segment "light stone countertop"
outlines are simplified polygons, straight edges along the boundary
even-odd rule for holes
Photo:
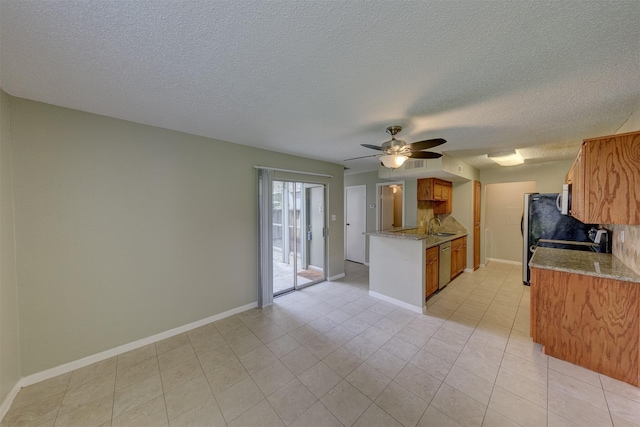
[[[620,260],[611,254],[598,253],[594,252],[540,247],[537,247],[529,263],[530,267],[600,277],[631,282],[640,283],[640,276],[632,270],[624,265]]]
[[[455,233],[449,236],[442,236],[423,234],[417,234],[417,228],[403,228],[390,230],[366,232],[365,235],[371,236],[386,237],[407,240],[424,240],[425,242],[426,248],[437,246],[443,243],[454,240],[461,237],[467,236],[468,232],[458,232],[442,230],[438,232],[449,233]]]

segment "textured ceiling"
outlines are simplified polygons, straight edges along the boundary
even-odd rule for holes
[[[397,123],[405,128],[399,136],[408,142],[437,137],[449,140],[439,149],[481,168],[492,166],[484,154],[507,148],[520,148],[531,163],[575,156],[580,139],[614,133],[640,104],[640,0],[595,1],[477,1],[321,0],[145,1],[111,0],[94,1],[0,0],[0,83],[6,92],[19,97],[252,146],[345,164],[353,172],[377,169],[376,159],[341,162],[345,159],[374,153],[359,144],[380,144],[388,139],[384,128]]]

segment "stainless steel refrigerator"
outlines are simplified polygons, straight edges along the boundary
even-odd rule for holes
[[[609,241],[609,236],[606,230],[598,230],[598,224],[585,224],[568,215],[563,215],[560,211],[561,201],[557,193],[544,194],[536,193],[524,193],[524,207],[522,220],[523,250],[523,283],[529,286],[530,278],[530,273],[528,264],[535,250],[539,246],[567,249],[600,252],[610,252]]]

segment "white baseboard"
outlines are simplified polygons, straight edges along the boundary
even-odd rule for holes
[[[416,306],[410,304],[390,297],[384,295],[373,291],[369,291],[369,295],[375,298],[392,303],[399,306],[407,309],[414,312],[422,314],[424,308]]]
[[[205,325],[257,307],[257,301],[249,304],[226,311],[186,325],[182,326],[148,337],[101,352],[90,356],[45,370],[22,378],[3,401],[0,405],[0,421],[8,410],[17,394],[21,388],[43,381],[110,358],[144,346],[191,330]]]
[[[341,273],[327,278],[327,281],[334,281],[345,277],[345,273]]]
[[[24,385],[22,384],[22,380],[19,380],[5,398],[0,405],[0,422],[2,420],[10,408],[10,407],[18,393]]]
[[[488,260],[492,262],[496,262],[508,264],[513,265],[517,265],[521,266],[522,264],[522,262],[516,261],[506,260],[494,258],[488,258]]]

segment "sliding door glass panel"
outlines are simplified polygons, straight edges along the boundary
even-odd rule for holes
[[[323,185],[295,182],[273,181],[272,203],[273,251],[273,291],[275,295],[291,291],[303,286],[319,282],[325,280],[324,264],[325,260],[325,222],[324,203],[325,193]]]
[[[324,186],[306,183],[303,187],[302,210],[302,221],[304,233],[303,238],[300,244],[302,248],[300,262],[297,275],[298,286],[302,286],[319,282],[325,280],[325,273],[324,269],[325,259],[325,214],[324,205],[325,201]]]
[[[293,290],[295,286],[293,271],[294,267],[291,262],[290,256],[292,252],[291,227],[291,213],[293,201],[290,196],[290,189],[291,183],[280,181],[273,181],[272,213],[273,241],[273,287],[274,295]]]

